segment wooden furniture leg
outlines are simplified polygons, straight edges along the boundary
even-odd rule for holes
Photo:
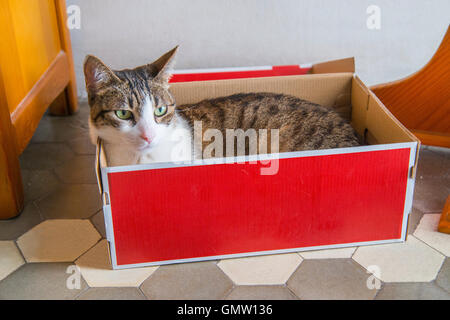
[[[24,202],[23,189],[18,156],[15,133],[11,121],[10,115],[5,100],[4,87],[0,76],[0,219],[5,219],[12,218],[18,215],[23,208]]]
[[[38,126],[39,122],[46,110],[50,107],[50,113],[57,115],[66,115],[73,114],[77,108],[77,92],[69,32],[66,25],[67,17],[65,0],[0,0],[0,151],[0,220],[11,218],[18,215],[23,208],[24,202],[23,190],[18,157],[26,147]]]
[[[438,231],[443,233],[447,233],[450,234],[450,197],[449,195],[447,199],[442,213],[438,227]]]
[[[64,52],[68,53],[67,57],[69,68],[69,83],[65,89],[49,107],[50,113],[54,115],[69,115],[75,113],[77,109],[77,97],[76,78],[72,53],[69,29],[66,26],[67,16],[65,2],[64,0],[55,0],[55,7],[57,14],[57,19],[61,48]]]

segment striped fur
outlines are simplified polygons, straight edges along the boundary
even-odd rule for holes
[[[89,103],[91,108],[90,119],[91,136],[94,143],[98,137],[103,139],[114,155],[110,158],[121,158],[116,165],[160,161],[174,161],[170,151],[175,145],[169,136],[181,131],[184,141],[192,147],[195,121],[201,121],[203,134],[209,129],[219,130],[225,139],[228,129],[241,129],[245,131],[251,129],[279,129],[279,152],[358,146],[359,142],[356,133],[349,123],[338,115],[333,109],[322,106],[288,95],[269,93],[243,93],[224,97],[206,100],[193,104],[176,106],[175,101],[169,90],[168,82],[177,47],[150,64],[132,69],[116,71],[111,70],[98,59],[92,56],[86,58],[84,67]],[[115,110],[129,110],[132,114],[132,118],[127,120],[118,119]],[[154,110],[162,106],[167,107],[167,113],[163,116],[156,117]],[[246,154],[251,152],[247,139],[245,149]],[[200,148],[205,149],[209,142],[204,140]],[[271,152],[269,142],[266,150]],[[197,151],[197,159],[202,153]],[[266,141],[270,141],[270,132]]]

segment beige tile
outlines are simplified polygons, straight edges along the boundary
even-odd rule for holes
[[[66,183],[91,184],[96,184],[97,182],[96,174],[95,169],[95,155],[80,155],[74,157],[63,164],[54,169],[60,180]]]
[[[14,242],[15,241],[0,241],[0,281],[6,277],[25,263],[22,256],[19,251]]]
[[[106,240],[102,240],[77,260],[76,263],[79,267],[84,278],[90,287],[137,287],[155,271],[159,267],[154,267],[134,268],[118,270],[112,270],[111,264],[110,262],[108,248]]]
[[[76,300],[145,300],[146,298],[138,288],[128,288],[125,287],[121,288],[90,288],[86,291],[81,294]]]
[[[232,287],[232,281],[217,267],[216,263],[212,261],[207,262],[185,263],[181,264],[161,266],[157,271],[142,284],[141,289],[149,299],[174,300],[184,299],[188,300],[211,299],[223,299]]]
[[[441,288],[432,283],[389,283],[384,285],[376,297],[377,300],[450,300],[450,294],[446,292]]]
[[[67,283],[71,281],[69,277],[73,276],[68,268],[72,266],[72,263],[27,263],[15,272],[2,281],[0,281],[0,300],[24,299],[39,300],[64,300],[73,299],[86,289],[86,283],[80,276],[78,284],[80,286],[68,287]]]
[[[241,285],[263,285],[284,284],[302,261],[302,259],[297,253],[291,253],[289,254],[285,254],[271,255],[221,260],[218,265],[233,281],[235,283]]]
[[[81,184],[79,185],[63,185],[54,192],[36,202],[43,216],[50,219],[82,219],[91,217],[102,208],[102,204],[97,184]]]
[[[436,276],[444,260],[444,256],[419,240],[413,236],[408,236],[408,240],[404,243],[387,244],[359,247],[354,254],[352,258],[366,269],[370,266],[376,266],[380,272],[378,276],[383,282],[425,282],[432,281]]]
[[[338,299],[348,299],[369,300],[375,297],[377,290],[376,288],[369,288],[367,284],[370,276],[366,271],[350,259],[320,259],[318,260],[305,260],[287,282],[287,286],[301,299],[311,300]]]
[[[73,151],[69,147],[62,143],[40,143],[38,144],[29,144],[19,158],[20,160],[20,165],[22,169],[39,170],[47,170],[52,169],[66,162],[71,159],[74,155]]]
[[[5,220],[0,220],[0,240],[16,240],[20,236],[33,227],[41,222],[42,218],[38,209],[34,203],[28,203],[25,207],[19,216],[13,219]]]
[[[437,231],[437,229],[441,215],[442,214],[425,214],[422,218],[415,232],[414,231],[414,236],[448,257],[450,254],[450,234],[441,233]]]
[[[269,286],[238,286],[234,288],[231,292],[226,298],[228,300],[299,300],[286,286],[274,285]]]
[[[441,268],[436,279],[436,284],[445,290],[450,293],[450,258],[446,258],[446,259]]]
[[[18,239],[17,243],[27,262],[68,262],[76,259],[94,245],[101,237],[89,220],[47,220],[33,228]]]
[[[299,255],[305,259],[326,259],[347,258],[351,258],[356,249],[356,247],[351,247],[353,248],[347,248],[327,249],[323,250],[307,251],[299,252]]]

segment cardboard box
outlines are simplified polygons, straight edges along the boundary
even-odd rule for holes
[[[408,216],[411,210],[419,142],[383,105],[354,74],[353,59],[346,59],[312,66],[310,74],[242,79],[172,83],[171,90],[178,104],[191,103],[205,99],[243,92],[259,92],[263,91],[289,94],[327,106],[331,106],[350,119],[357,132],[369,145],[357,147],[280,153],[278,174],[261,176],[262,163],[226,163],[226,159],[210,159],[184,164],[161,163],[115,167],[109,167],[100,141],[97,151],[99,187],[102,194],[107,237],[110,246],[111,262],[114,269],[300,251],[399,242],[406,240]]]

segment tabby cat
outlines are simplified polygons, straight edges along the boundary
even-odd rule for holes
[[[110,165],[125,165],[143,163],[187,160],[192,156],[196,158],[204,157],[202,152],[209,142],[204,140],[199,144],[194,143],[195,124],[200,122],[201,135],[209,129],[214,129],[225,137],[227,129],[255,129],[257,133],[261,129],[278,129],[278,152],[359,146],[357,135],[351,125],[331,109],[323,106],[288,95],[269,93],[242,93],[224,97],[206,100],[193,104],[178,106],[169,90],[169,81],[177,47],[162,56],[153,63],[135,68],[117,71],[110,69],[97,58],[89,55],[85,58],[84,71],[90,109],[90,118],[89,123],[92,142],[96,143],[98,136],[103,140]],[[247,139],[244,152],[249,153],[250,147]],[[173,152],[177,148],[188,152]],[[214,156],[218,154],[216,150],[209,155]],[[225,151],[221,155],[228,155]]]

